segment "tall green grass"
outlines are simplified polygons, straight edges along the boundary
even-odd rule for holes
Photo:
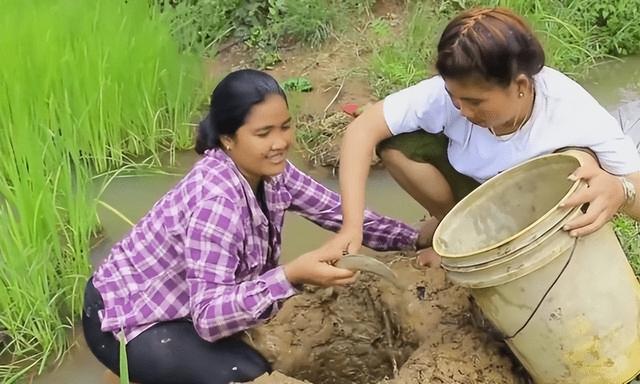
[[[376,97],[381,98],[395,91],[416,83],[434,73],[431,64],[435,54],[438,35],[445,24],[447,18],[435,5],[425,2],[413,2],[408,5],[406,19],[403,30],[394,33],[388,20],[380,18],[373,21],[369,26],[369,30],[374,37],[371,47],[370,71],[369,80],[373,92]]]
[[[77,2],[62,0],[6,0],[0,13],[0,51],[4,54],[0,71],[0,243],[0,382],[12,382],[29,370],[41,371],[49,359],[61,357],[68,347],[67,334],[80,314],[83,285],[90,270],[88,259],[91,238],[98,229],[92,174],[127,165],[144,154],[157,163],[162,152],[191,146],[190,116],[203,99],[199,59],[180,54],[164,17],[150,11],[145,2],[135,1],[124,2],[104,0]]]
[[[122,2],[94,1],[90,3],[62,1],[24,1],[8,0],[3,6],[0,43],[1,52],[13,52],[3,59],[0,74],[12,103],[25,102],[37,109],[38,117],[34,123],[40,123],[55,143],[80,152],[100,170],[127,161],[127,156],[154,153],[168,148],[174,143],[180,146],[190,145],[191,128],[184,124],[199,101],[190,96],[200,85],[196,80],[201,72],[199,60],[180,55],[164,21],[158,16],[151,16],[148,7],[140,1]]]

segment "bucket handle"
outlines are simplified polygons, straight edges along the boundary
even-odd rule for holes
[[[567,260],[559,273],[551,284],[547,289],[534,309],[530,315],[521,327],[510,336],[504,336],[503,339],[506,340],[515,338],[520,332],[524,330],[535,315],[546,298],[555,285],[563,274],[570,263],[572,259],[577,246],[578,240],[579,238],[576,237],[572,246],[571,252]]]

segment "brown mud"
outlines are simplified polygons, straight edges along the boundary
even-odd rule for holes
[[[275,372],[256,379],[255,384],[295,383],[332,384],[367,384],[470,383],[515,384],[527,383],[527,379],[518,363],[514,361],[503,343],[492,338],[488,332],[476,326],[472,314],[468,291],[447,281],[443,269],[415,269],[411,258],[395,254],[381,256],[407,286],[403,291],[373,275],[363,274],[353,286],[340,288],[306,288],[303,293],[288,300],[279,314],[266,324],[250,331],[250,339],[254,346],[272,362]]]

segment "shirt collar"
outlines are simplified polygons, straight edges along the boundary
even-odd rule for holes
[[[239,188],[238,192],[244,196],[248,206],[253,222],[259,224],[267,224],[268,221],[261,208],[256,196],[247,180],[242,174],[233,160],[222,150],[218,148],[206,150],[205,155],[228,166],[237,178],[237,184]],[[265,198],[269,212],[272,213],[276,210],[281,209],[285,209],[288,204],[286,200],[282,195],[281,186],[281,176],[264,179]]]

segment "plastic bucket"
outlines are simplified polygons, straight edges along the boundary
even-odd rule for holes
[[[451,280],[460,285],[469,287],[482,312],[504,336],[506,342],[536,383],[620,384],[629,382],[640,373],[640,286],[610,225],[605,226],[593,234],[576,240],[561,229],[567,221],[581,213],[580,208],[560,209],[559,203],[583,185],[566,179],[580,164],[575,157],[565,154],[554,154],[535,158],[504,172],[482,185],[454,207],[441,223],[434,236],[434,250],[442,256],[442,265]]]

